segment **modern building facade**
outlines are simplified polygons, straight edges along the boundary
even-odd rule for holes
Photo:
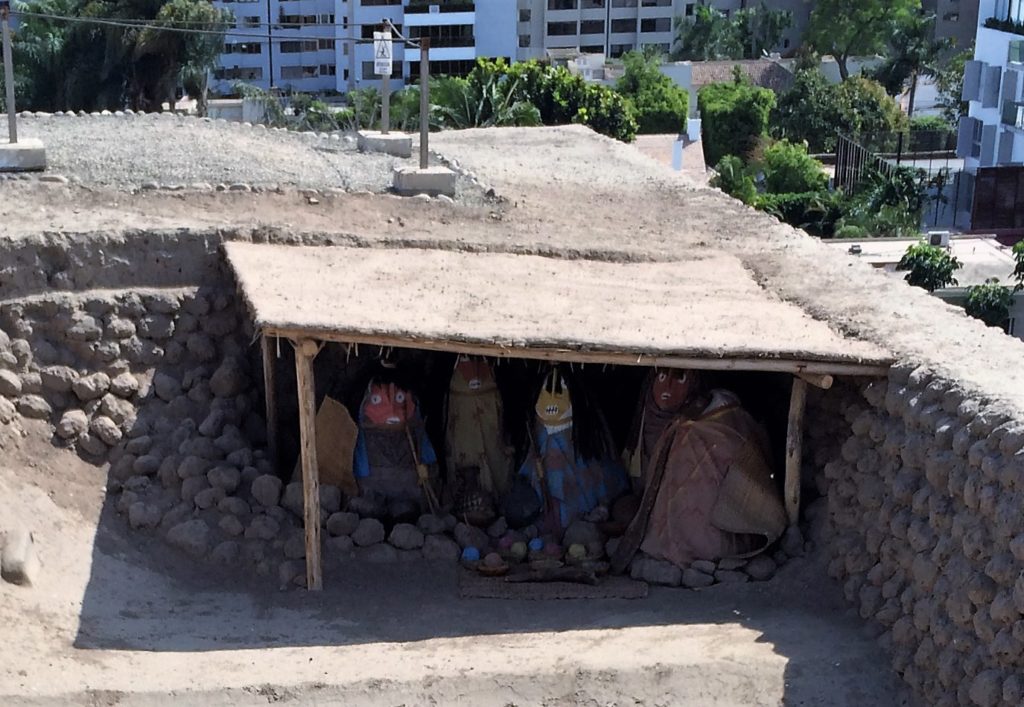
[[[970,47],[975,38],[975,32],[978,22],[979,0],[922,0],[922,6],[925,12],[935,15],[935,36],[939,39],[949,38],[953,40],[956,48],[960,50]]]
[[[975,229],[1024,229],[1024,85],[1024,0],[980,0],[974,58],[965,65],[963,99],[969,102],[969,113],[960,120],[956,153],[964,160],[966,199],[962,208],[969,211],[971,227]]]
[[[571,48],[585,53],[602,54],[615,59],[628,51],[652,45],[668,54],[675,36],[675,20],[693,17],[698,5],[708,5],[728,15],[737,10],[760,4],[750,0],[518,0],[518,54],[520,59],[543,58],[548,51]],[[785,33],[780,51],[796,48],[808,22],[813,0],[766,0],[768,8],[793,12],[793,24]]]
[[[431,38],[430,72],[456,74],[467,72],[477,57],[516,59],[516,0],[214,0],[214,4],[234,12],[237,22],[227,36],[219,67],[215,70],[211,87],[222,93],[230,93],[236,80],[266,88],[311,92],[344,92],[357,88],[380,85],[373,68],[373,33],[389,20],[402,35],[412,39]],[[407,49],[396,39],[393,45],[393,88],[398,88],[410,77],[418,75],[419,50]]]

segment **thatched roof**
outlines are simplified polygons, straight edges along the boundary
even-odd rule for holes
[[[717,251],[680,262],[621,263],[493,253],[468,253],[448,250],[281,246],[233,242],[223,245],[259,331],[271,335],[339,341],[493,353],[497,355],[638,363],[670,358],[785,360],[880,365],[889,363],[888,353],[867,342],[847,338],[760,287],[736,258]]]

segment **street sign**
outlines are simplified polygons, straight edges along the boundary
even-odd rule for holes
[[[386,76],[390,76],[392,72],[392,41],[390,32],[374,32],[374,70],[377,75]]]

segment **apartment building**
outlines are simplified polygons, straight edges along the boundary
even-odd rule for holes
[[[503,57],[513,61],[516,57],[516,0],[214,0],[214,5],[232,10],[237,21],[228,33],[218,67],[213,73],[212,89],[226,94],[237,80],[262,87],[306,92],[345,91],[379,84],[379,77],[373,72],[373,34],[387,20],[409,39],[431,38],[430,64],[432,73],[463,74],[469,70],[477,57]],[[419,50],[405,48],[400,41],[393,42],[393,88],[400,88],[407,79],[418,75]]]
[[[960,120],[956,153],[964,160],[964,203],[961,209],[967,211],[972,229],[1015,230],[1024,229],[1024,85],[1024,0],[980,0],[974,59],[965,65],[963,99],[969,102],[969,114]]]
[[[675,18],[693,17],[699,4],[708,5],[728,14],[740,9],[761,4],[752,0],[595,0],[518,0],[518,59],[542,58],[552,49],[577,49],[584,53],[596,53],[615,58],[628,51],[651,45],[669,53],[675,34]],[[793,25],[785,32],[779,51],[796,49],[809,20],[813,0],[766,0],[769,8],[791,11],[793,15]]]
[[[979,0],[922,0],[922,6],[925,12],[935,15],[935,36],[940,39],[945,38],[952,39],[957,49],[964,49],[970,47],[975,37],[975,32],[978,24]]]

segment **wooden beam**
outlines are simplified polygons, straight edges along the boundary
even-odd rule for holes
[[[440,341],[398,336],[372,335],[342,331],[293,329],[287,328],[269,327],[264,330],[266,334],[296,340],[307,337],[338,343],[410,349],[419,349],[482,356],[579,363],[608,364],[653,367],[788,373],[794,375],[800,374],[862,376],[886,376],[892,361],[859,363],[849,362],[815,361],[803,359],[766,358],[677,356],[657,354],[565,349],[557,346],[527,345],[520,343],[480,343],[453,341]]]
[[[278,432],[276,394],[276,383],[274,349],[277,340],[264,334],[261,338],[265,407],[265,416],[268,454],[271,462],[275,469],[279,463],[278,450]]]
[[[807,382],[800,377],[793,377],[788,423],[785,466],[784,499],[788,519],[791,526],[798,522],[801,491],[801,480],[803,425],[806,400]]]
[[[318,464],[316,448],[315,419],[316,415],[313,361],[319,349],[316,343],[308,338],[294,342],[298,400],[304,508],[307,590],[318,591],[322,589],[320,528],[320,503]]]
[[[828,374],[812,373],[804,371],[797,373],[797,376],[808,383],[822,389],[826,390],[831,388],[834,382],[833,376]]]

